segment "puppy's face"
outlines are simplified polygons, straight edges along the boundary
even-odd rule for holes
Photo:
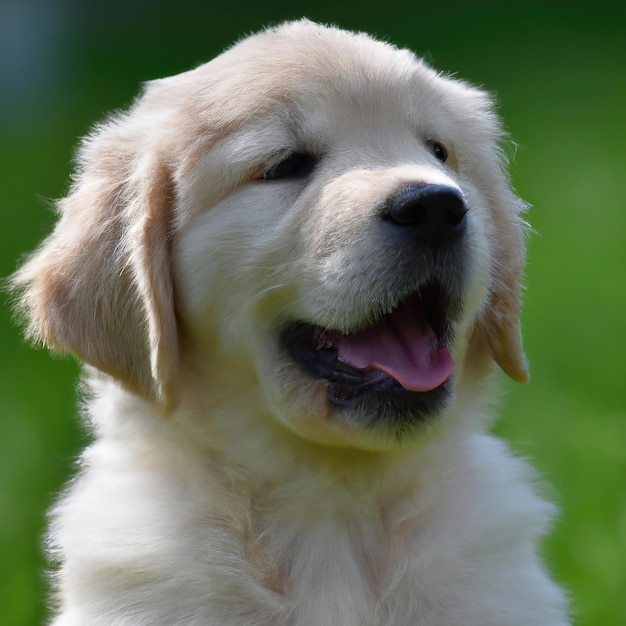
[[[439,76],[408,53],[364,37],[301,22],[250,38],[196,71],[154,83],[126,119],[102,131],[100,154],[85,155],[85,161],[127,160],[116,165],[119,233],[100,245],[116,256],[125,244],[130,261],[113,260],[133,267],[133,278],[123,291],[139,294],[148,331],[138,346],[119,343],[114,359],[128,359],[130,366],[111,365],[111,356],[92,355],[73,341],[59,341],[60,330],[34,329],[51,343],[63,345],[145,395],[184,396],[187,384],[198,394],[198,377],[179,375],[187,367],[223,382],[226,395],[237,378],[262,388],[260,414],[269,414],[303,437],[324,444],[382,448],[413,440],[424,427],[445,416],[464,391],[486,374],[489,354],[515,379],[526,378],[518,328],[520,270],[523,256],[518,202],[509,190],[500,168],[496,142],[500,132],[485,95],[460,83]],[[119,336],[120,321],[109,305],[107,332]],[[67,204],[90,184],[90,167]],[[129,192],[134,176],[141,191]],[[22,271],[21,284],[35,280]]]

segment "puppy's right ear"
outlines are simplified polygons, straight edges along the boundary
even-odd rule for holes
[[[173,185],[164,157],[157,152],[154,141],[146,142],[132,123],[132,114],[107,123],[85,140],[78,156],[78,171],[70,195],[58,203],[60,218],[53,232],[42,245],[12,277],[11,286],[18,294],[17,308],[27,320],[27,335],[48,345],[52,349],[72,353],[80,359],[119,380],[126,387],[150,400],[165,401],[170,396],[178,354],[169,251]]]

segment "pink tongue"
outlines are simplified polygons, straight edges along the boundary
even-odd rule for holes
[[[446,382],[455,365],[446,347],[439,347],[434,331],[426,319],[422,309],[416,301],[409,301],[402,304],[389,315],[385,316],[372,327],[353,335],[341,336],[338,343],[338,359],[358,369],[377,369],[392,377],[408,390],[422,392],[433,390]]]

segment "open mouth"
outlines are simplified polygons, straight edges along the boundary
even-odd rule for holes
[[[421,413],[431,412],[440,405],[447,394],[447,383],[451,378],[455,364],[448,349],[452,339],[453,304],[445,289],[436,281],[423,287],[400,302],[393,311],[381,317],[372,325],[348,334],[303,322],[296,322],[287,326],[283,334],[283,340],[291,356],[309,375],[327,382],[329,400],[335,405],[341,407],[353,406],[367,400],[405,405],[410,405]]]

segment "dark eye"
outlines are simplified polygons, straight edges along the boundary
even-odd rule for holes
[[[433,154],[438,160],[442,162],[446,162],[448,158],[448,150],[444,145],[439,142],[435,141],[429,141],[428,144]]]
[[[281,161],[266,172],[262,174],[261,179],[269,181],[284,179],[294,179],[303,178],[309,175],[313,170],[317,161],[315,157],[309,154],[298,152],[292,152]]]

